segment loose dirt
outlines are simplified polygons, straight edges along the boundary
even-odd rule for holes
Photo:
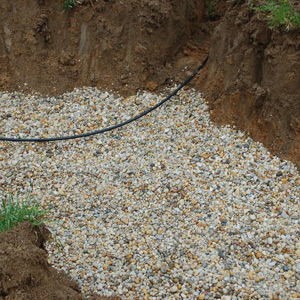
[[[48,230],[43,226],[38,227],[28,223],[24,223],[9,231],[0,234],[0,300],[65,300],[69,299],[76,300],[83,300],[78,284],[67,277],[66,273],[59,272],[49,265],[47,261],[47,254],[44,245],[49,236]],[[88,299],[91,300],[116,300],[121,298],[115,297],[107,297],[95,296]]]

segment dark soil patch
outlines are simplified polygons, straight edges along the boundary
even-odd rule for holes
[[[43,226],[38,227],[28,223],[24,223],[11,230],[0,234],[0,300],[53,300],[81,300],[86,299],[81,295],[79,285],[70,279],[65,273],[59,272],[48,264],[47,259],[47,255],[44,244],[49,236],[48,230]],[[88,299],[93,300],[107,299],[116,300],[121,298],[115,297],[110,297],[94,296]]]

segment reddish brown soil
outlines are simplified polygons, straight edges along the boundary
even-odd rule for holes
[[[247,132],[256,140],[262,142],[275,154],[292,161],[300,168],[300,38],[300,30],[294,30],[287,32],[280,30],[270,30],[264,21],[246,5],[234,5],[228,8],[227,12],[213,32],[211,39],[210,59],[206,69],[199,77],[197,84],[198,88],[204,91],[210,104],[212,119],[219,124],[232,124]]]
[[[67,277],[65,273],[59,272],[49,265],[47,261],[47,254],[44,248],[44,244],[50,233],[42,226],[38,227],[24,222],[12,230],[0,234],[0,300],[81,300],[85,299],[81,294],[78,284]],[[107,299],[116,300],[121,298],[115,297],[107,297],[95,296],[88,299],[95,300]]]

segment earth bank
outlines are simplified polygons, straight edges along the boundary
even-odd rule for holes
[[[174,58],[187,44],[194,32],[198,31],[204,15],[204,5],[202,0],[184,1],[139,0],[119,1],[83,1],[74,9],[67,13],[62,11],[62,1],[53,0],[37,1],[30,1],[30,5],[19,0],[11,2],[3,1],[0,5],[1,10],[0,15],[1,32],[0,47],[1,51],[0,66],[1,70],[0,85],[3,89],[31,89],[46,94],[59,94],[81,86],[100,86],[104,88],[131,94],[141,89],[155,90],[160,85],[164,86],[173,79],[180,68],[173,69]],[[187,65],[183,61],[182,66]]]
[[[256,14],[250,9],[248,4],[231,6],[221,21],[212,33],[209,63],[197,82],[197,88],[204,90],[210,105],[212,119],[219,124],[231,124],[249,133],[254,140],[262,142],[273,153],[283,158],[290,160],[300,167],[300,47],[299,37],[300,30],[292,30],[288,32],[279,29],[275,30],[270,30],[260,16]]]
[[[29,223],[24,223],[11,230],[0,234],[0,300],[39,300],[43,299],[52,300],[65,300],[69,299],[76,300],[83,300],[78,284],[70,279],[65,273],[59,272],[49,265],[47,258],[47,253],[44,246],[46,241],[49,237],[49,231],[43,226],[34,226]],[[116,300],[121,298],[115,297],[109,297],[95,296],[88,299],[91,300]]]

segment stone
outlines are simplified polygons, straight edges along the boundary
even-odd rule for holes
[[[178,288],[175,284],[172,288],[171,286],[170,292],[172,293],[174,293],[178,292]]]

